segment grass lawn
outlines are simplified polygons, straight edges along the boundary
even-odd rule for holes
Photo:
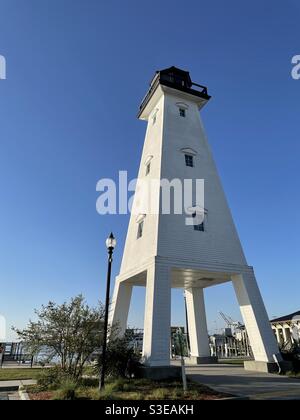
[[[38,375],[41,371],[43,369],[37,368],[32,368],[34,369],[27,368],[21,369],[23,368],[0,368],[0,381],[24,380],[28,379],[29,380],[36,380]]]
[[[213,400],[228,397],[230,396],[215,391],[203,385],[192,382],[188,382],[188,391],[184,394],[181,381],[154,381],[143,379],[119,379],[114,381],[109,381],[106,385],[105,390],[99,392],[97,385],[97,381],[88,380],[87,385],[83,384],[76,389],[75,394],[75,399],[80,400],[159,400],[163,399],[178,400]],[[50,400],[54,399],[58,400],[65,399],[69,387],[62,386],[61,389],[53,390],[41,390],[36,386],[31,386],[27,388],[31,400]]]

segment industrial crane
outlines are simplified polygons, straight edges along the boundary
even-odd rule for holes
[[[220,311],[219,313],[220,315],[226,323],[229,328],[232,329],[232,327],[235,331],[236,329],[240,329],[244,326],[238,321],[234,321],[230,316],[226,315],[222,312]]]

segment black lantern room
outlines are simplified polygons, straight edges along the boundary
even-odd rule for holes
[[[141,103],[139,111],[139,115],[141,114],[154,93],[159,84],[160,85],[175,89],[189,94],[194,95],[207,101],[212,97],[208,95],[207,87],[192,82],[189,72],[180,69],[174,66],[163,70],[157,71],[154,77],[150,83],[150,88],[147,94]]]

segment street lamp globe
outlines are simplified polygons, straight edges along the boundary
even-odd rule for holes
[[[108,237],[106,241],[106,245],[107,249],[111,249],[113,250],[116,246],[117,242],[112,232],[109,237]]]

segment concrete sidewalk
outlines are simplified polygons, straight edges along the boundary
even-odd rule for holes
[[[12,381],[0,381],[0,393],[1,391],[1,390],[11,388],[18,388],[22,387],[26,385],[34,385],[38,382],[34,380],[14,380]]]
[[[2,392],[0,388],[0,401],[18,401],[20,400],[20,396],[18,391],[6,391]]]
[[[1,389],[0,392],[0,401],[9,401],[14,400],[12,401],[20,400],[20,397],[18,391],[13,391],[1,392]]]
[[[35,385],[37,381],[29,380],[18,380],[14,381],[0,381],[0,401],[2,401],[21,400],[19,392],[19,389],[22,388],[27,385]]]
[[[208,365],[187,366],[187,374],[191,380],[204,384],[221,392],[232,394],[241,397],[246,397],[252,400],[281,400],[300,399],[300,380],[277,375],[245,371],[242,366],[223,364]]]

